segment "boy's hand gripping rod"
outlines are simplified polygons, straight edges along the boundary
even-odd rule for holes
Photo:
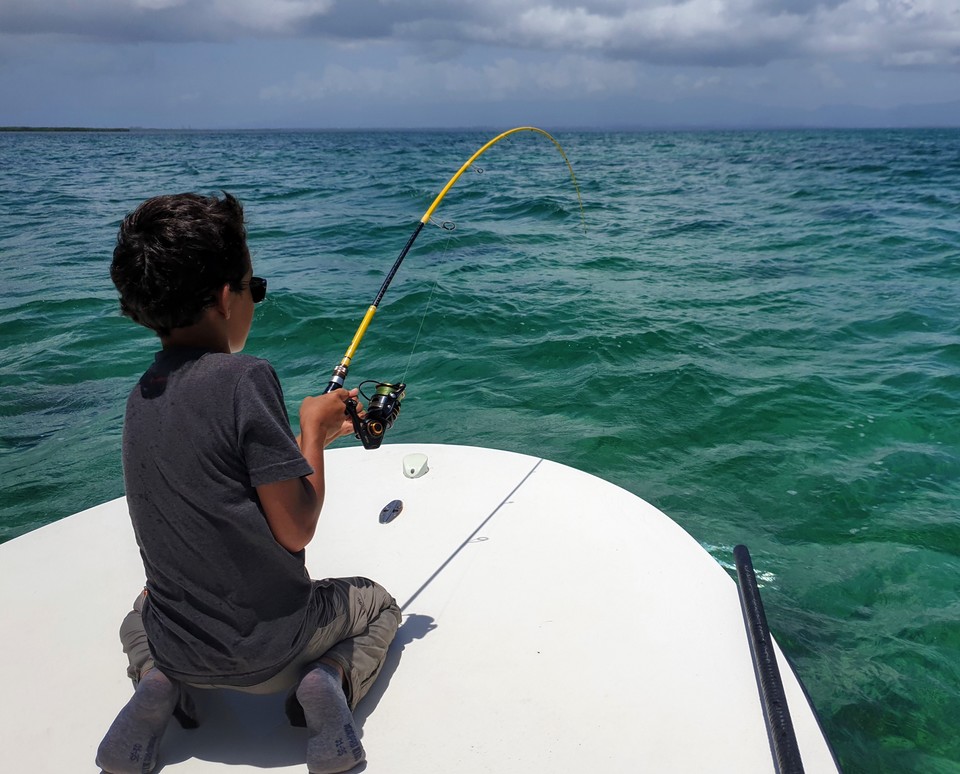
[[[541,129],[529,125],[508,130],[491,139],[474,153],[449,180],[423,215],[384,280],[373,302],[368,308],[351,342],[339,364],[335,367],[324,394],[343,387],[352,360],[366,331],[398,269],[423,228],[448,192],[467,169],[488,149],[506,137],[522,131],[531,131],[547,137],[557,148],[567,165],[577,193],[582,219],[583,215],[582,200],[574,171],[562,147],[554,137]],[[382,439],[383,432],[388,429],[399,410],[399,402],[402,398],[404,385],[384,385],[378,386],[377,398],[381,397],[381,387],[394,388],[385,392],[393,393],[394,399],[390,401],[389,422],[385,428],[381,423],[384,418],[373,418],[376,426],[364,429],[356,409],[356,401],[347,401],[347,412],[351,417],[358,435],[366,448],[376,448]],[[371,437],[370,430],[375,431]]]

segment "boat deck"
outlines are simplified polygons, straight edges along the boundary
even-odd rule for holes
[[[316,537],[306,553],[313,577],[366,575],[388,587],[403,608],[403,622],[378,683],[356,712],[371,774],[473,774],[481,772],[621,772],[770,774],[774,769],[734,581],[700,545],[664,514],[623,489],[563,465],[509,452],[439,445],[387,445],[372,453],[355,447],[328,452],[327,500]],[[95,749],[106,729],[131,692],[116,630],[143,583],[143,570],[122,498],[75,515],[0,546],[0,603],[4,620],[0,659],[4,768],[20,772],[94,772]],[[305,771],[306,731],[287,726],[280,696],[257,697],[226,691],[197,691],[201,728],[184,732],[173,721],[161,745],[161,769],[169,774],[235,771]],[[837,772],[837,766],[798,681],[778,650],[787,695],[807,774]],[[428,455],[430,471],[420,479],[405,478],[401,460],[414,451]],[[383,506],[399,498],[404,511],[388,525],[377,520]]]

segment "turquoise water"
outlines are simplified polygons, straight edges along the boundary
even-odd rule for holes
[[[386,296],[351,368],[352,379],[407,380],[409,397],[388,440],[486,445],[540,455],[598,474],[650,500],[679,522],[728,568],[735,543],[747,543],[761,574],[769,624],[805,681],[846,772],[960,772],[960,520],[960,291],[960,131],[619,133],[557,133],[581,181],[586,234],[568,172],[552,144],[531,132],[510,137],[489,151],[446,198],[436,216],[457,229],[426,227]],[[279,371],[293,415],[302,395],[321,389],[414,225],[451,174],[495,132],[429,133],[327,133],[0,134],[0,384],[0,541],[122,494],[119,448],[123,400],[156,347],[149,334],[119,316],[107,269],[119,219],[142,199],[159,192],[230,190],[245,203],[256,272],[270,279],[269,300],[260,306],[246,351],[270,359]]]

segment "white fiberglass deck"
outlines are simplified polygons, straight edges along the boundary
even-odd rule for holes
[[[404,620],[381,678],[357,711],[370,774],[472,774],[480,772],[619,772],[768,774],[774,770],[734,581],[695,541],[660,511],[618,487],[559,464],[513,453],[439,445],[394,445],[372,451],[350,448],[327,452],[327,502],[307,557],[312,576],[365,575],[385,584],[403,608]],[[131,692],[116,630],[143,582],[143,572],[123,499],[104,504],[0,545],[0,582],[3,769],[20,772],[95,772],[94,757],[100,738]],[[289,728],[282,710],[282,698],[207,691],[196,693],[202,726],[183,732],[173,720],[161,747],[160,763],[167,774],[271,770],[304,772],[306,730]],[[780,664],[807,774],[838,770],[793,672],[781,657]],[[414,451],[428,455],[430,471],[419,479],[404,478],[401,459]],[[402,499],[404,512],[388,525],[377,521],[384,504]]]

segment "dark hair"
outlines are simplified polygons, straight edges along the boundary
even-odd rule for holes
[[[124,219],[120,227],[110,272],[119,293],[122,314],[166,337],[173,329],[195,324],[201,319],[204,309],[214,304],[217,292],[226,284],[238,292],[250,264],[241,203],[225,191],[224,198],[206,197],[191,193],[160,196],[145,201]]]

